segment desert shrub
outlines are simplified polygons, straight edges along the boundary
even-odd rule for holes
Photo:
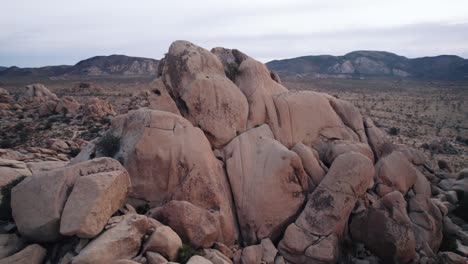
[[[137,207],[136,208],[137,213],[140,214],[144,215],[149,211],[150,207],[148,203],[146,203]]]
[[[389,134],[392,135],[398,135],[400,133],[400,129],[396,127],[391,127],[389,131]]]
[[[105,125],[109,125],[111,123],[111,119],[109,117],[105,117],[101,119],[100,122],[101,124]]]
[[[120,138],[109,133],[107,133],[97,142],[96,146],[98,151],[105,156],[110,157],[112,157],[119,151],[120,147]]]
[[[9,140],[7,139],[2,139],[0,142],[0,148],[6,149],[11,148],[15,145]]]
[[[71,149],[69,154],[71,157],[75,157],[79,154],[81,150],[78,148],[75,148]]]
[[[177,261],[178,262],[182,264],[183,264],[187,263],[190,258],[195,255],[199,255],[202,256],[204,255],[202,251],[200,250],[196,250],[190,246],[188,245],[184,245],[178,250]]]
[[[0,220],[4,220],[7,221],[12,220],[11,198],[11,190],[25,178],[25,176],[20,176],[2,187],[0,190],[0,192],[2,196],[0,203]]]

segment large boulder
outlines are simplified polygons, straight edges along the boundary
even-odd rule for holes
[[[368,142],[372,149],[377,160],[378,159],[379,159],[383,156],[388,153],[391,148],[391,144],[389,140],[386,136],[384,132],[374,124],[374,123],[370,118],[366,118],[364,121],[365,130],[368,140]]]
[[[106,158],[92,160],[67,167],[60,168],[56,170],[48,171],[43,171],[32,177],[28,177],[12,189],[12,197],[11,204],[13,217],[20,233],[27,238],[34,241],[49,242],[57,240],[60,236],[60,221],[63,209],[76,180],[80,177],[97,174],[103,172],[121,171],[125,169],[115,160]]]
[[[135,214],[126,214],[126,215],[115,217],[115,219],[110,218],[109,222],[112,223],[112,227],[104,232],[88,244],[79,253],[72,261],[72,264],[112,263],[114,261],[122,259],[131,259],[137,255],[141,247],[141,242],[144,236],[152,233],[159,226],[146,216]]]
[[[328,169],[319,158],[319,154],[316,150],[305,145],[301,143],[298,143],[290,150],[296,152],[301,159],[304,169],[309,176],[310,186],[315,188],[320,183],[327,173]],[[314,189],[310,188],[310,192]]]
[[[172,113],[146,109],[139,109],[114,118],[109,132],[120,139],[120,150],[113,156],[122,163],[129,173],[132,184],[130,196],[148,201],[153,206],[159,206],[171,200],[187,201],[209,212],[219,221],[218,241],[227,244],[233,244],[237,237],[231,205],[229,188],[226,176],[221,165],[212,152],[211,147],[203,132],[181,116]],[[94,156],[98,157],[102,155],[99,151],[93,152],[91,146],[78,155],[76,160],[71,162],[77,162]]]
[[[296,221],[287,228],[283,238],[279,244],[279,250],[286,260],[295,263],[333,263],[337,260],[339,238],[342,237],[350,215],[358,198],[364,194],[368,187],[375,172],[372,161],[362,154],[353,152],[339,155],[331,166],[327,174],[315,190],[309,197],[306,206]]]
[[[358,135],[351,129],[345,126],[330,104],[328,96],[319,93],[308,91],[302,91],[298,92],[288,92],[273,97],[275,108],[275,115],[278,120],[270,120],[269,123],[276,139],[289,149],[297,143],[303,143],[306,145],[312,145],[320,141],[321,137],[331,140],[337,139],[359,141]]]
[[[166,226],[160,226],[154,231],[145,243],[143,247],[143,252],[152,251],[157,252],[161,254],[170,261],[174,261],[176,258],[179,250],[182,246],[182,241],[178,235],[170,227]]]
[[[414,257],[416,253],[415,249],[416,243],[411,221],[407,214],[406,209],[407,205],[402,194],[396,190],[387,194],[365,211],[353,217],[350,227],[351,234],[353,239],[361,242],[376,255],[387,263],[407,263]]]
[[[68,236],[76,235],[81,238],[92,238],[98,235],[103,229],[108,220],[122,205],[130,185],[130,180],[127,172],[123,167],[119,170],[97,173],[86,176],[82,176],[77,179],[72,191],[64,207],[60,224],[60,234]]]
[[[247,99],[249,107],[249,111],[247,124],[247,128],[252,128],[265,123],[274,124],[278,122],[277,114],[275,104],[273,101],[273,96],[287,92],[286,88],[272,79],[269,71],[265,65],[249,57],[238,54],[236,57],[240,63],[238,67],[233,67],[235,83],[243,93]]]
[[[302,206],[305,200],[308,189],[307,176],[302,166],[301,158],[294,152],[290,151],[273,138],[273,134],[266,124],[260,127],[251,129],[232,140],[224,149],[226,158],[226,168],[234,199],[239,224],[244,244],[249,245],[258,243],[261,239],[270,238],[274,240],[278,239],[283,230]]]
[[[335,98],[331,98],[330,103],[334,110],[338,114],[345,125],[353,130],[357,135],[358,133],[359,138],[362,143],[366,143],[368,142],[364,126],[364,122],[362,116],[359,111],[359,109],[355,107],[352,103],[342,100]]]
[[[161,207],[153,209],[148,213],[152,217],[169,226],[177,232],[185,243],[189,244],[195,248],[210,248],[220,235],[219,220],[216,215],[204,209],[194,205],[186,201],[177,201],[173,200]]]
[[[169,92],[176,102],[182,115],[195,125],[200,127],[205,133],[212,144],[217,147],[223,146],[238,134],[244,131],[247,122],[248,106],[246,98],[239,89],[224,73],[223,65],[214,54],[187,41],[176,41],[171,45],[165,58],[162,73],[162,80],[168,88]]]
[[[132,110],[144,107],[155,110],[165,111],[180,115],[180,113],[174,101],[169,94],[164,84],[161,79],[157,79],[150,84],[147,90],[142,91],[137,95],[132,98],[131,106],[130,107]]]
[[[431,194],[431,188],[429,182],[426,180],[424,175],[415,168],[402,153],[398,151],[395,151],[390,154],[383,157],[376,164],[376,182],[378,185],[379,194],[382,196],[389,192],[396,190],[400,191],[404,196],[410,188],[414,189],[415,193],[424,195],[429,198]]]

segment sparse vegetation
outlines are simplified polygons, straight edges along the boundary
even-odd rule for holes
[[[137,207],[136,208],[137,213],[140,214],[144,215],[145,214],[149,211],[150,207],[148,203],[146,203]]]
[[[110,157],[112,157],[119,151],[120,147],[120,138],[109,133],[107,133],[98,141],[96,146],[98,151],[105,156]]]
[[[0,189],[0,192],[2,196],[0,204],[0,220],[8,221],[12,220],[11,198],[11,190],[22,181],[24,180],[25,176],[20,176],[4,186]]]
[[[390,136],[391,135],[395,135],[393,136],[399,135],[400,131],[400,128],[395,127],[391,127],[389,131]]]
[[[188,245],[184,245],[178,250],[177,262],[183,264],[187,263],[190,258],[195,255],[199,255],[202,256],[205,254],[200,250],[196,250],[190,246]]]

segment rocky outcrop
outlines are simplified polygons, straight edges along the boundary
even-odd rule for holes
[[[173,43],[158,70],[159,79],[133,98],[128,98],[131,107],[118,108],[125,114],[113,118],[103,136],[90,142],[70,163],[33,163],[35,155],[27,155],[19,151],[0,151],[0,176],[7,180],[24,175],[28,176],[12,190],[13,223],[0,223],[0,230],[13,234],[0,237],[0,257],[34,263],[168,263],[173,260],[188,263],[240,264],[361,263],[464,263],[468,254],[468,234],[466,230],[466,173],[454,174],[445,166],[443,171],[433,169],[423,154],[407,146],[393,144],[371,120],[363,117],[353,105],[329,95],[310,91],[295,92],[286,90],[276,74],[240,51],[218,48],[208,51],[184,40]],[[72,117],[65,100],[72,104],[72,99],[55,100],[52,95],[35,88],[28,100],[41,102],[44,111],[62,112],[64,120]],[[33,154],[52,153],[56,156],[70,154],[79,148],[78,143],[58,137],[43,142],[49,149],[28,148]],[[104,101],[93,99],[78,110],[86,120],[109,123],[105,117],[113,112]],[[346,64],[335,68],[351,72],[361,70],[368,62],[362,61],[363,66]],[[23,258],[31,247],[36,247],[37,260]],[[28,246],[22,242],[47,244],[47,256],[38,246]]]

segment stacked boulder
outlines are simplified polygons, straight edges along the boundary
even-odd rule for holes
[[[441,200],[435,198],[431,183],[434,176],[421,155],[412,149],[392,144],[370,119],[364,119],[353,105],[328,95],[309,91],[290,92],[282,85],[278,75],[268,70],[263,64],[236,50],[215,48],[211,52],[186,41],[176,41],[171,45],[165,58],[159,64],[159,79],[137,100],[138,109],[114,118],[106,135],[118,139],[118,149],[110,153],[104,150],[99,140],[93,141],[66,167],[29,177],[12,190],[13,215],[20,234],[34,243],[52,242],[65,251],[61,256],[62,263],[165,263],[176,260],[186,263],[240,263],[244,264],[319,263],[435,263],[439,261],[467,262],[463,251],[438,253],[445,230],[447,209]],[[134,204],[144,204],[151,208],[146,215],[137,214],[130,206],[124,215],[115,214],[126,198]],[[181,261],[182,244],[200,250],[201,254]],[[63,249],[66,238],[77,238],[80,242],[72,249]],[[453,187],[459,194],[464,183],[459,180]]]

